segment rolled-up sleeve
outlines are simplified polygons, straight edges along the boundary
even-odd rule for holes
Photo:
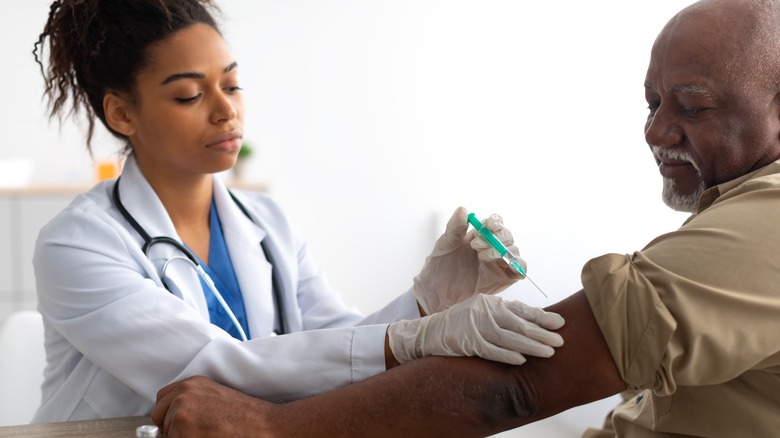
[[[631,388],[653,388],[661,392],[674,392],[674,382],[672,376],[666,375],[661,365],[667,352],[668,344],[678,324],[655,292],[653,286],[632,263],[629,256],[610,254],[591,260],[584,268],[582,277],[585,293],[623,379]]]

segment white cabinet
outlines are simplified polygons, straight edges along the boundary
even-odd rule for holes
[[[16,310],[35,309],[37,303],[32,262],[35,241],[41,228],[55,215],[70,203],[74,196],[87,189],[80,187],[37,187],[20,189],[0,189],[0,323],[7,315]]]

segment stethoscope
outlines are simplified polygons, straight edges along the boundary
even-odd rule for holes
[[[172,293],[166,281],[166,271],[170,263],[176,260],[182,260],[193,266],[198,275],[206,284],[237,329],[242,340],[246,341],[247,337],[243,328],[207,273],[203,269],[197,258],[188,248],[178,241],[168,236],[161,236],[151,237],[126,209],[121,201],[119,193],[119,177],[113,186],[113,199],[119,212],[138,233],[143,239],[142,251],[148,257],[150,248],[156,244],[167,244],[173,246],[184,255],[170,258],[164,264],[161,270],[161,277],[163,285],[168,291]],[[273,258],[263,240],[260,244],[265,256],[272,268],[272,290],[279,327],[272,333],[279,335],[287,333],[282,290],[282,284],[277,271],[274,267]],[[232,192],[228,191],[232,199],[246,217],[256,224],[246,208],[235,196]]]

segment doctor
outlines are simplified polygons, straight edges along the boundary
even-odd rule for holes
[[[475,356],[519,365],[526,354],[549,357],[563,339],[552,331],[564,325],[560,316],[493,296],[518,279],[486,244],[467,231],[465,209],[456,211],[410,290],[367,319],[346,306],[320,273],[301,236],[296,233],[276,203],[265,194],[229,191],[213,174],[233,167],[243,136],[243,107],[237,66],[210,13],[210,2],[193,0],[55,1],[34,53],[43,70],[52,116],[64,111],[68,100],[89,122],[88,148],[96,119],[126,144],[127,159],[120,179],[103,182],[81,196],[42,229],[35,247],[34,263],[40,311],[44,318],[47,356],[42,402],[35,423],[150,414],[158,389],[172,382],[200,374],[255,396],[276,401],[296,400],[365,379],[401,362],[428,355]],[[507,245],[512,244],[512,236],[496,216],[485,222]],[[48,65],[43,64],[41,49],[48,49]]]

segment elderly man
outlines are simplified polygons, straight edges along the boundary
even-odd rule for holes
[[[476,359],[429,358],[411,362],[354,385],[304,400],[278,405],[251,398],[202,378],[181,382],[162,389],[153,416],[171,436],[261,434],[287,436],[380,435],[475,436],[491,434],[544,418],[569,408],[623,391],[625,401],[611,413],[602,431],[586,431],[587,437],[725,436],[775,437],[780,429],[780,336],[777,329],[780,307],[780,175],[780,4],[777,0],[703,0],[676,14],[661,31],[654,45],[645,81],[649,113],[645,128],[646,138],[663,178],[663,198],[670,207],[694,213],[678,230],[660,236],[632,255],[607,254],[587,262],[582,273],[583,289],[549,309],[562,314],[568,323],[559,331],[567,343],[550,359],[530,358],[525,365],[513,367]]]

